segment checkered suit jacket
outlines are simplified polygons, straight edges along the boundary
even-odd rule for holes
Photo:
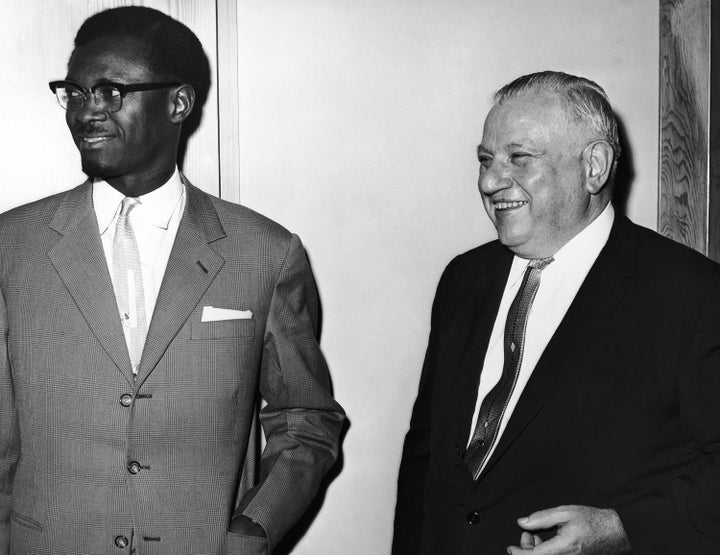
[[[90,183],[13,210],[0,217],[0,554],[59,553],[107,554],[129,552],[130,542],[141,555],[268,553],[304,511],[337,455],[343,411],[330,395],[327,367],[315,339],[317,293],[299,238],[249,209],[211,197],[187,183],[187,201],[151,322],[137,378],[133,377],[92,204]],[[268,541],[227,532],[231,518],[243,513],[266,530]],[[257,474],[252,464],[258,391],[267,403],[259,415],[267,440]],[[253,311],[252,319],[201,322],[203,306]]]

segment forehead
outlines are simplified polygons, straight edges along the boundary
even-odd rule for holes
[[[89,85],[99,81],[105,80],[125,82],[136,82],[148,79],[151,74],[146,59],[146,52],[136,43],[128,39],[123,40],[111,39],[98,39],[79,47],[73,52],[68,67],[67,79]]]
[[[581,131],[578,125],[571,120],[556,95],[545,93],[535,94],[527,93],[495,105],[486,118],[483,135],[482,146],[493,150],[516,144],[541,147],[559,146],[577,138]]]

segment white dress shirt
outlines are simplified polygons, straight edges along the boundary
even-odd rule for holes
[[[529,313],[526,330],[523,356],[516,384],[500,423],[497,436],[483,465],[487,463],[496,447],[522,392],[542,354],[565,315],[588,273],[608,239],[614,219],[613,205],[609,204],[598,217],[560,249],[553,257],[554,261],[542,270],[539,288]],[[510,306],[518,291],[529,260],[515,256],[513,261],[490,339],[481,374],[475,410],[473,417],[468,444],[472,438],[482,401],[500,379],[504,363],[504,329]]]
[[[139,203],[128,215],[137,242],[142,272],[146,317],[146,321],[149,326],[169,258],[185,205],[185,189],[176,166],[172,176],[165,184],[149,193],[138,197]],[[124,195],[102,180],[96,180],[93,184],[93,204],[96,215],[105,256],[110,274],[112,277],[113,243],[117,220]]]

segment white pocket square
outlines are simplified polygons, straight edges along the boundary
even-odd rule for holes
[[[246,319],[251,319],[253,314],[251,310],[238,310],[234,309],[218,308],[211,306],[204,306],[201,317],[201,322],[223,321],[227,320]]]

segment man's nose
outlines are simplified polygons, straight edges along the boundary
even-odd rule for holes
[[[73,112],[67,112],[71,114],[73,120],[84,123],[92,121],[102,121],[106,120],[108,116],[106,111],[104,110],[97,104],[93,95],[88,95],[85,100],[81,109]]]
[[[498,162],[496,160],[488,167],[481,169],[478,182],[481,193],[487,195],[491,195],[498,191],[512,187],[512,178],[509,170]]]

